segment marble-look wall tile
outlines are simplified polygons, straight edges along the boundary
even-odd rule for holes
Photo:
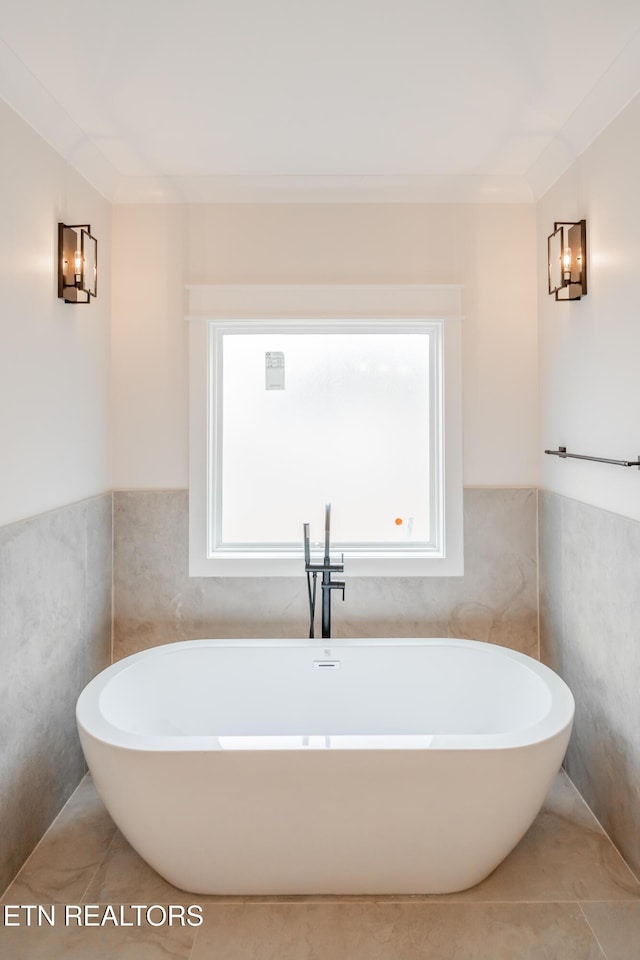
[[[576,697],[576,720],[565,764],[569,774],[633,869],[640,872],[640,699],[637,686],[640,675],[640,644],[637,637],[640,620],[640,523],[573,500],[546,493],[541,498],[540,522],[541,592],[541,641],[545,659],[560,670]]]
[[[302,637],[308,634],[306,587],[302,570],[299,578],[188,578],[188,495],[186,491],[127,491],[114,494],[114,655],[116,659],[153,645],[199,637]],[[380,636],[460,636],[498,643],[538,656],[537,616],[536,491],[529,489],[469,489],[465,491],[465,575],[459,578],[349,578],[345,602],[334,598],[332,627],[335,637]]]
[[[71,505],[0,529],[0,793],[0,891],[5,888],[86,772],[75,724],[75,701],[84,684],[110,661],[111,639],[112,498],[110,494]]]
[[[112,621],[112,572],[113,550],[113,498],[111,494],[87,500],[86,596],[86,640],[84,651],[86,655],[84,675],[87,681],[111,663]]]
[[[529,489],[466,489],[465,494],[465,576],[448,581],[452,613],[449,619],[449,635],[473,638],[501,644],[538,658],[537,540],[536,535],[537,509],[537,491]]]
[[[562,676],[563,672],[563,647],[554,640],[561,635],[563,630],[562,615],[563,570],[562,563],[562,499],[541,490],[538,495],[539,551],[539,604],[540,626],[540,658]]]

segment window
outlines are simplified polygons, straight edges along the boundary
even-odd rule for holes
[[[190,520],[190,571],[192,575],[295,575],[303,569],[303,522],[310,522],[312,545],[323,541],[325,503],[332,504],[331,552],[345,555],[345,575],[461,575],[461,480],[459,466],[459,400],[453,392],[459,349],[459,324],[438,320],[196,320],[192,337],[192,394]]]

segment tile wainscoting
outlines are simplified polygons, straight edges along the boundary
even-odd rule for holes
[[[111,650],[112,499],[109,493],[0,528],[0,787],[0,890],[5,889],[83,776],[86,769],[75,726],[75,701],[85,683],[109,663]]]
[[[541,491],[539,498],[540,607],[541,658],[563,676],[573,691],[577,703],[574,729],[565,764],[570,776],[632,868],[640,871],[640,556],[640,523],[556,494]]]
[[[303,637],[308,634],[307,598],[302,559],[299,578],[188,578],[188,493],[180,491],[123,491],[114,493],[114,656],[115,660],[153,645],[194,638]],[[536,525],[537,495],[534,489],[465,489],[465,576],[453,578],[347,578],[346,602],[334,601],[333,632],[336,637],[450,636],[488,640],[538,657]]]
[[[0,891],[14,876],[85,772],[73,720],[75,699],[86,682],[109,662],[113,627],[115,659],[156,644],[197,637],[301,637],[308,629],[304,578],[260,579],[190,579],[187,574],[187,492],[165,491],[117,491],[0,528],[0,726],[4,733],[0,755]],[[538,580],[536,521],[538,517],[541,657],[564,677],[577,695],[578,709],[566,769],[632,867],[640,870],[640,745],[640,700],[636,693],[640,669],[640,645],[636,642],[640,617],[640,523],[549,493],[526,489],[466,489],[465,494],[465,577],[348,579],[346,602],[334,605],[335,636],[459,636],[491,641],[538,656]]]

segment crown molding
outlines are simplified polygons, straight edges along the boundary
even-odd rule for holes
[[[0,40],[0,96],[18,115],[107,200],[112,200],[115,194],[120,175],[96,145],[68,114],[24,64],[13,52],[4,41]]]
[[[562,129],[550,138],[547,146],[524,175],[337,176],[232,176],[166,177],[122,175],[104,154],[99,139],[90,137],[70,116],[4,41],[0,40],[0,96],[67,162],[110,202],[120,204],[179,203],[426,203],[468,203],[472,204],[517,203],[535,203],[640,91],[640,30],[584,98]]]
[[[640,30],[631,39],[620,54],[586,95],[564,126],[552,140],[529,170],[526,176],[534,201],[539,200],[562,175],[621,112],[640,91]]]
[[[113,199],[117,203],[227,203],[231,204],[254,203],[305,203],[530,203],[534,200],[526,177],[497,175],[395,176],[229,176],[155,178],[145,177],[121,179]]]

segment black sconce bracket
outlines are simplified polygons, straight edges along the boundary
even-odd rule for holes
[[[97,297],[97,239],[91,235],[91,228],[90,224],[67,225],[60,222],[58,226],[58,296],[67,303],[82,304],[90,303],[92,297]]]
[[[556,301],[570,301],[579,300],[587,294],[587,264],[586,219],[575,222],[555,221],[554,231],[548,238],[548,292],[555,295]]]

